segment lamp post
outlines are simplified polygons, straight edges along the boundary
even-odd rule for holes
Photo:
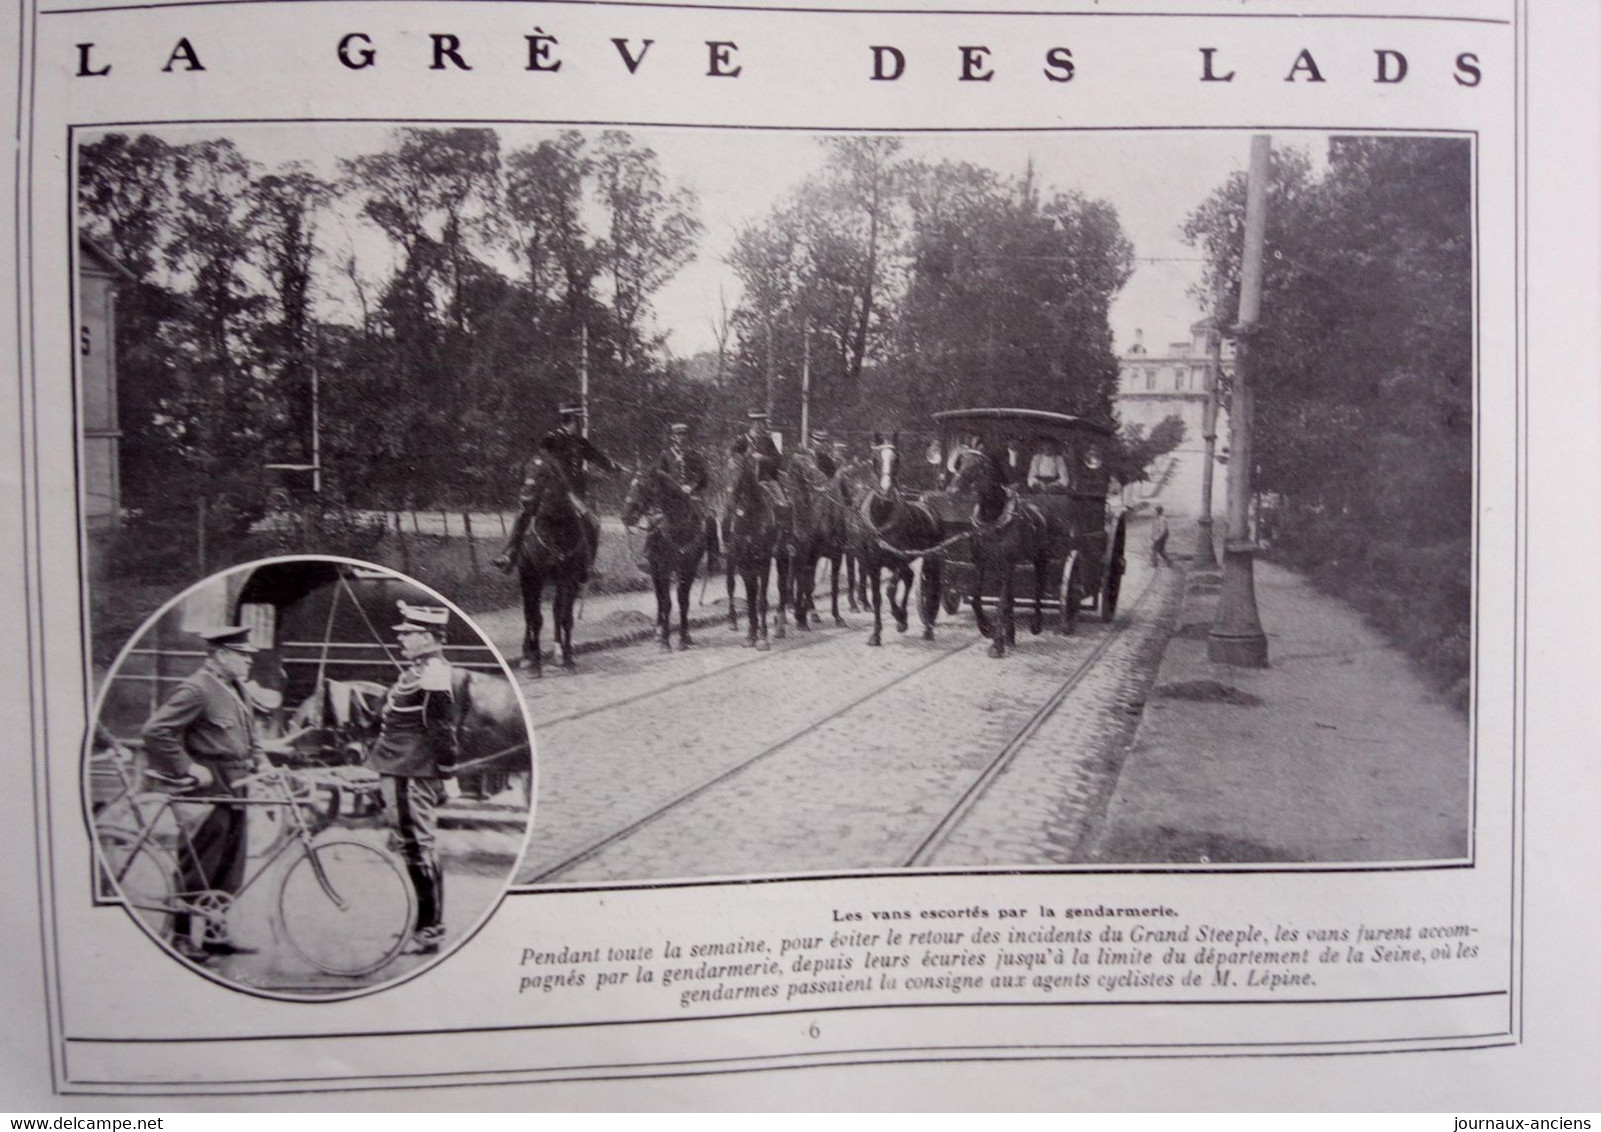
[[[1251,495],[1253,394],[1251,388],[1252,342],[1260,311],[1270,150],[1270,140],[1265,134],[1252,137],[1248,179],[1240,298],[1237,324],[1233,332],[1236,339],[1235,366],[1231,392],[1230,421],[1231,448],[1226,498],[1227,523],[1221,593],[1208,640],[1209,661],[1244,667],[1267,667],[1268,659],[1267,639],[1260,623],[1254,589],[1254,555],[1257,548],[1250,538],[1249,509]]]
[[[803,333],[803,352],[801,394],[801,416],[799,444],[809,443],[810,433],[810,326],[808,317],[805,323]]]
[[[1218,566],[1213,535],[1213,487],[1219,391],[1218,382],[1221,375],[1221,282],[1214,293],[1213,308],[1207,331],[1209,359],[1206,375],[1206,399],[1203,406],[1202,432],[1204,443],[1200,515],[1194,565],[1197,570],[1216,570]]]
[[[590,377],[589,370],[589,334],[586,322],[581,327],[579,370],[580,396],[580,435],[588,438],[589,432]]]

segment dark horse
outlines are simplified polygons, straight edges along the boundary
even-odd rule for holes
[[[785,518],[759,480],[757,459],[752,455],[732,454],[725,470],[724,512],[722,522],[730,628],[737,631],[739,626],[734,599],[734,577],[737,572],[744,580],[747,607],[748,629],[745,646],[768,650],[767,600],[770,571],[776,560],[781,596],[789,585],[789,561],[784,549]],[[774,636],[783,639],[785,632],[782,597]]]
[[[529,732],[520,701],[510,681],[502,674],[453,666],[450,693],[455,705],[453,719],[459,743],[459,758],[452,770],[462,794],[487,799],[515,783],[525,799],[531,798],[532,783]],[[379,681],[323,679],[290,716],[289,727],[293,747],[289,752],[274,752],[274,762],[294,768],[368,763],[382,727],[382,712],[390,686]],[[364,802],[360,784],[329,777],[320,787],[327,792],[327,817],[361,812],[373,803]]]
[[[629,487],[621,518],[625,526],[632,527],[648,514],[654,517],[645,541],[644,553],[656,597],[661,650],[671,652],[672,590],[675,579],[679,611],[679,649],[688,649],[693,642],[689,630],[689,596],[707,545],[707,514],[698,501],[684,492],[676,481],[658,467],[636,473]]]
[[[487,799],[515,783],[526,800],[532,801],[532,755],[527,724],[512,683],[502,675],[481,670],[457,668],[452,690],[458,697],[456,716],[461,753],[455,771],[464,794]]]
[[[889,603],[898,631],[905,632],[909,625],[908,606],[913,579],[912,561],[921,557],[923,594],[920,610],[924,639],[932,640],[941,576],[941,533],[937,518],[925,505],[904,499],[898,487],[898,433],[887,439],[875,433],[873,445],[876,482],[857,484],[845,469],[836,479],[843,497],[852,502],[849,543],[864,576],[868,580],[875,625],[867,643],[874,647],[882,644],[882,612],[881,571],[889,570]],[[895,602],[897,581],[901,583],[901,601]]]
[[[971,598],[980,633],[992,640],[988,656],[1002,658],[1008,646],[1015,646],[1013,579],[1018,564],[1032,563],[1035,587],[1031,633],[1039,634],[1043,626],[1043,603],[1050,547],[1048,527],[1043,514],[1009,487],[997,463],[980,450],[966,455],[949,489],[953,493],[975,490],[978,499],[970,520],[972,554],[975,570]],[[986,577],[998,579],[1000,624],[992,629],[984,613],[982,602]]]
[[[595,560],[599,539],[599,522],[575,497],[569,478],[559,461],[541,453],[529,465],[524,499],[531,521],[518,550],[516,564],[523,600],[526,628],[523,649],[524,662],[535,678],[542,676],[541,632],[543,621],[541,608],[543,588],[548,579],[556,587],[552,603],[553,636],[560,648],[562,667],[574,669],[571,641],[575,603]]]
[[[838,581],[840,557],[844,550],[848,517],[832,480],[824,474],[808,449],[799,449],[789,460],[785,475],[792,512],[787,541],[793,590],[791,601],[796,629],[808,629],[810,618],[817,617],[814,598],[815,578],[819,561],[829,558],[833,565],[832,613],[836,625],[844,625],[838,606]]]

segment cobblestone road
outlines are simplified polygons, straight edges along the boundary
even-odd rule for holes
[[[647,645],[594,654],[576,675],[556,673],[525,685],[537,728],[540,766],[536,828],[519,874],[524,883],[581,883],[903,867],[1044,865],[1074,860],[1086,822],[1110,790],[1123,740],[1136,717],[1127,707],[1153,671],[1179,591],[1176,571],[1151,573],[1131,556],[1116,626],[1088,615],[1074,637],[1028,635],[1024,620],[1015,653],[991,660],[969,614],[941,620],[935,642],[888,630],[882,649],[864,646],[871,617],[855,614],[849,627],[793,634],[764,655],[741,647],[742,637],[719,626],[700,631],[697,649],[666,655]],[[940,824],[1025,726],[1036,727],[953,827]],[[1040,711],[1076,675],[1072,689],[1043,720]]]

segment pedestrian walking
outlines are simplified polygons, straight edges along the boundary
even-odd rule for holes
[[[1155,505],[1154,516],[1150,534],[1150,561],[1153,568],[1157,567],[1159,563],[1171,567],[1172,563],[1167,554],[1166,547],[1170,532],[1169,525],[1162,505]]]

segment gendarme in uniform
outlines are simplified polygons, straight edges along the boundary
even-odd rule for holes
[[[442,655],[449,612],[442,607],[399,603],[403,621],[393,627],[408,665],[389,692],[382,711],[380,734],[372,756],[372,768],[393,780],[395,800],[394,826],[402,855],[418,898],[418,921],[409,952],[423,954],[438,952],[444,939],[443,878],[437,844],[438,810],[446,800],[445,779],[452,776],[459,756],[458,699],[461,692],[457,670]]]

